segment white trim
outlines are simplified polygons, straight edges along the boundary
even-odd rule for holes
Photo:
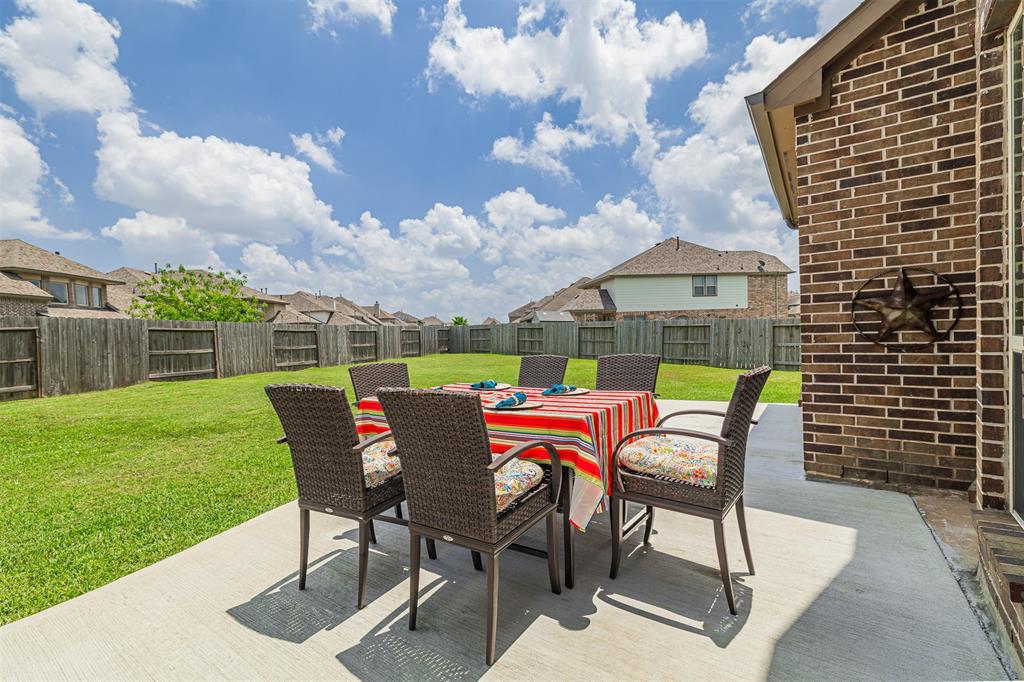
[[[1013,392],[1020,389],[1016,384],[1020,379],[1013,370],[1013,356],[1015,352],[1024,353],[1024,336],[1014,334],[1016,297],[1014,282],[1014,241],[1019,231],[1018,226],[1014,224],[1016,184],[1020,182],[1020,170],[1013,167],[1013,107],[1015,98],[1024,97],[1024,93],[1014,92],[1013,68],[1014,62],[1012,35],[1024,19],[1024,6],[1018,8],[1007,26],[1004,43],[1007,52],[1005,77],[1007,94],[1004,112],[1007,123],[1007,172],[1010,180],[1006,183],[1006,197],[1008,237],[1007,241],[1008,307],[1007,322],[1009,326],[1007,337],[1008,341],[1005,362],[1008,377],[1007,436],[1008,451],[1005,470],[1005,489],[1009,512],[1024,527],[1024,518],[1017,512],[1014,491],[1015,448],[1014,435]],[[1020,54],[1017,58],[1024,61]]]

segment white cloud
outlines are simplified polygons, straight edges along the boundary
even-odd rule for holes
[[[427,72],[432,81],[448,75],[468,94],[480,97],[499,95],[523,102],[536,102],[550,98],[579,104],[574,130],[619,146],[635,135],[638,144],[633,158],[643,166],[650,162],[657,147],[658,124],[648,121],[647,106],[655,81],[663,80],[704,57],[708,45],[703,21],[684,22],[676,11],[661,20],[638,20],[634,3],[626,0],[557,3],[559,18],[546,28],[537,28],[544,18],[556,13],[535,0],[520,6],[517,32],[509,38],[499,27],[470,27],[458,0],[449,0],[437,33],[430,46]],[[557,175],[564,175],[560,154],[571,147],[566,143],[555,153],[544,154],[541,148],[510,137],[495,142],[494,158],[520,163],[532,163]]]
[[[754,38],[746,48],[743,61],[732,66],[722,81],[707,83],[689,109],[690,116],[700,127],[697,132],[658,155],[651,167],[649,178],[670,226],[692,240],[720,248],[752,248],[779,255],[792,266],[796,266],[796,234],[785,227],[773,203],[760,151],[755,140],[743,96],[761,89],[811,45],[814,38],[777,38],[763,35]]]
[[[597,142],[591,132],[555,126],[549,113],[545,112],[541,121],[536,124],[532,141],[525,143],[522,137],[505,136],[494,141],[491,154],[494,159],[520,165],[528,165],[566,182],[572,179],[572,172],[561,159],[567,152],[590,148]]]
[[[304,232],[311,232],[316,240],[334,240],[341,228],[331,215],[331,207],[317,198],[309,178],[309,166],[298,159],[260,148],[214,137],[183,137],[169,131],[154,135],[142,135],[136,113],[104,113],[99,119],[100,144],[95,189],[99,196],[156,215],[177,216],[216,239],[217,243],[231,243],[255,240],[277,243],[292,241]]]
[[[191,8],[197,7],[199,3],[199,0],[163,0],[171,4],[175,4]]]
[[[120,28],[116,21],[109,21],[90,6],[73,0],[18,0],[17,6],[24,14],[11,21],[0,35],[0,64],[9,76],[19,97],[42,114],[58,111],[76,111],[95,112],[122,108],[130,104],[131,94],[129,87],[114,65],[118,55],[116,39],[120,36]]]
[[[339,146],[345,135],[345,131],[339,127],[335,127],[328,130],[323,139],[335,146]]]
[[[167,217],[150,214],[144,211],[138,211],[134,218],[121,218],[114,225],[101,229],[102,236],[119,240],[121,253],[128,263],[147,266],[151,263],[178,265],[182,264],[188,267],[213,267],[220,270],[227,268],[214,249],[214,241],[198,229],[190,226],[181,217]]]
[[[290,134],[290,136],[296,152],[331,173],[336,174],[340,172],[337,167],[335,158],[329,149],[320,142],[314,139],[311,133],[304,133],[301,135]]]
[[[862,0],[754,0],[745,11],[743,16],[745,20],[755,16],[764,21],[770,19],[777,13],[793,7],[802,7],[815,11],[817,32],[822,35],[836,25],[859,5]]]
[[[43,190],[42,182],[48,171],[35,144],[28,138],[19,123],[10,118],[0,116],[0,234],[7,235],[19,234],[30,237],[45,238],[85,239],[93,237],[86,231],[62,231],[53,226],[42,214],[39,205],[40,196]],[[59,189],[64,184],[53,178]]]
[[[333,22],[353,24],[364,20],[377,21],[383,34],[390,35],[392,31],[392,25],[394,17],[398,9],[396,4],[390,0],[308,0],[307,5],[311,15],[310,28],[315,31],[319,31]]]
[[[522,187],[518,187],[513,191],[507,191],[493,197],[486,202],[484,206],[488,220],[499,232],[508,229],[518,229],[530,227],[536,223],[548,223],[564,219],[566,214],[563,210],[538,202],[532,194],[528,192]]]

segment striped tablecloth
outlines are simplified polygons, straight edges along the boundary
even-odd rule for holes
[[[658,409],[652,394],[647,392],[596,391],[578,396],[544,397],[540,388],[513,388],[494,392],[478,392],[485,403],[496,401],[518,390],[527,394],[530,401],[538,400],[544,403],[541,408],[518,411],[484,410],[492,451],[499,454],[524,442],[538,439],[552,442],[558,450],[562,465],[573,469],[577,478],[570,507],[570,520],[577,529],[584,530],[595,513],[603,509],[605,495],[610,489],[609,464],[613,448],[622,436],[633,430],[654,426],[658,417]],[[360,435],[368,436],[386,431],[388,427],[380,404],[375,396],[359,401],[356,418],[357,429]],[[542,448],[524,452],[524,458],[542,462],[550,460]],[[469,390],[469,384],[451,384],[443,387],[447,390]]]

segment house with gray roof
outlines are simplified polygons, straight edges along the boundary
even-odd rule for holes
[[[667,239],[580,285],[580,293],[560,308],[579,320],[628,319],[669,319],[683,317],[720,317],[737,318],[760,317],[785,317],[788,313],[787,276],[794,271],[774,255],[752,250],[722,251],[674,238]]]
[[[59,252],[47,250],[18,239],[0,239],[0,316],[23,315],[40,315],[58,317],[122,318],[127,316],[112,307],[108,300],[108,287],[121,284],[120,280],[63,256]]]
[[[591,279],[587,277],[581,277],[569,285],[558,290],[552,294],[536,301],[532,301],[517,308],[508,314],[510,323],[538,321],[539,317],[535,313],[539,312],[558,313],[581,292],[581,287]],[[552,319],[557,319],[561,317],[548,315]]]

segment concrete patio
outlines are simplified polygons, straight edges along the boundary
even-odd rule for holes
[[[356,547],[354,525],[337,518],[314,514],[307,591],[297,591],[298,513],[292,504],[275,509],[194,547],[83,596],[0,628],[0,675],[3,679],[104,678],[475,679],[485,676],[496,679],[1001,679],[1007,675],[910,497],[902,494],[803,480],[799,409],[788,405],[760,406],[761,422],[752,432],[747,472],[747,508],[756,575],[748,576],[734,519],[727,521],[730,562],[737,588],[739,615],[730,617],[722,595],[711,524],[700,519],[659,511],[651,547],[639,546],[640,533],[629,538],[618,580],[609,580],[610,541],[606,516],[599,517],[577,541],[577,586],[557,596],[548,591],[545,562],[519,553],[503,556],[498,638],[499,661],[490,670],[484,665],[484,577],[473,570],[468,552],[440,544],[438,561],[425,560],[417,632],[407,631],[408,539],[404,528],[378,523],[379,544],[371,549],[367,608],[355,610]],[[661,401],[662,412],[690,407],[722,404]],[[714,430],[715,419],[695,418],[687,426]],[[540,547],[544,536],[534,530],[533,542]]]

